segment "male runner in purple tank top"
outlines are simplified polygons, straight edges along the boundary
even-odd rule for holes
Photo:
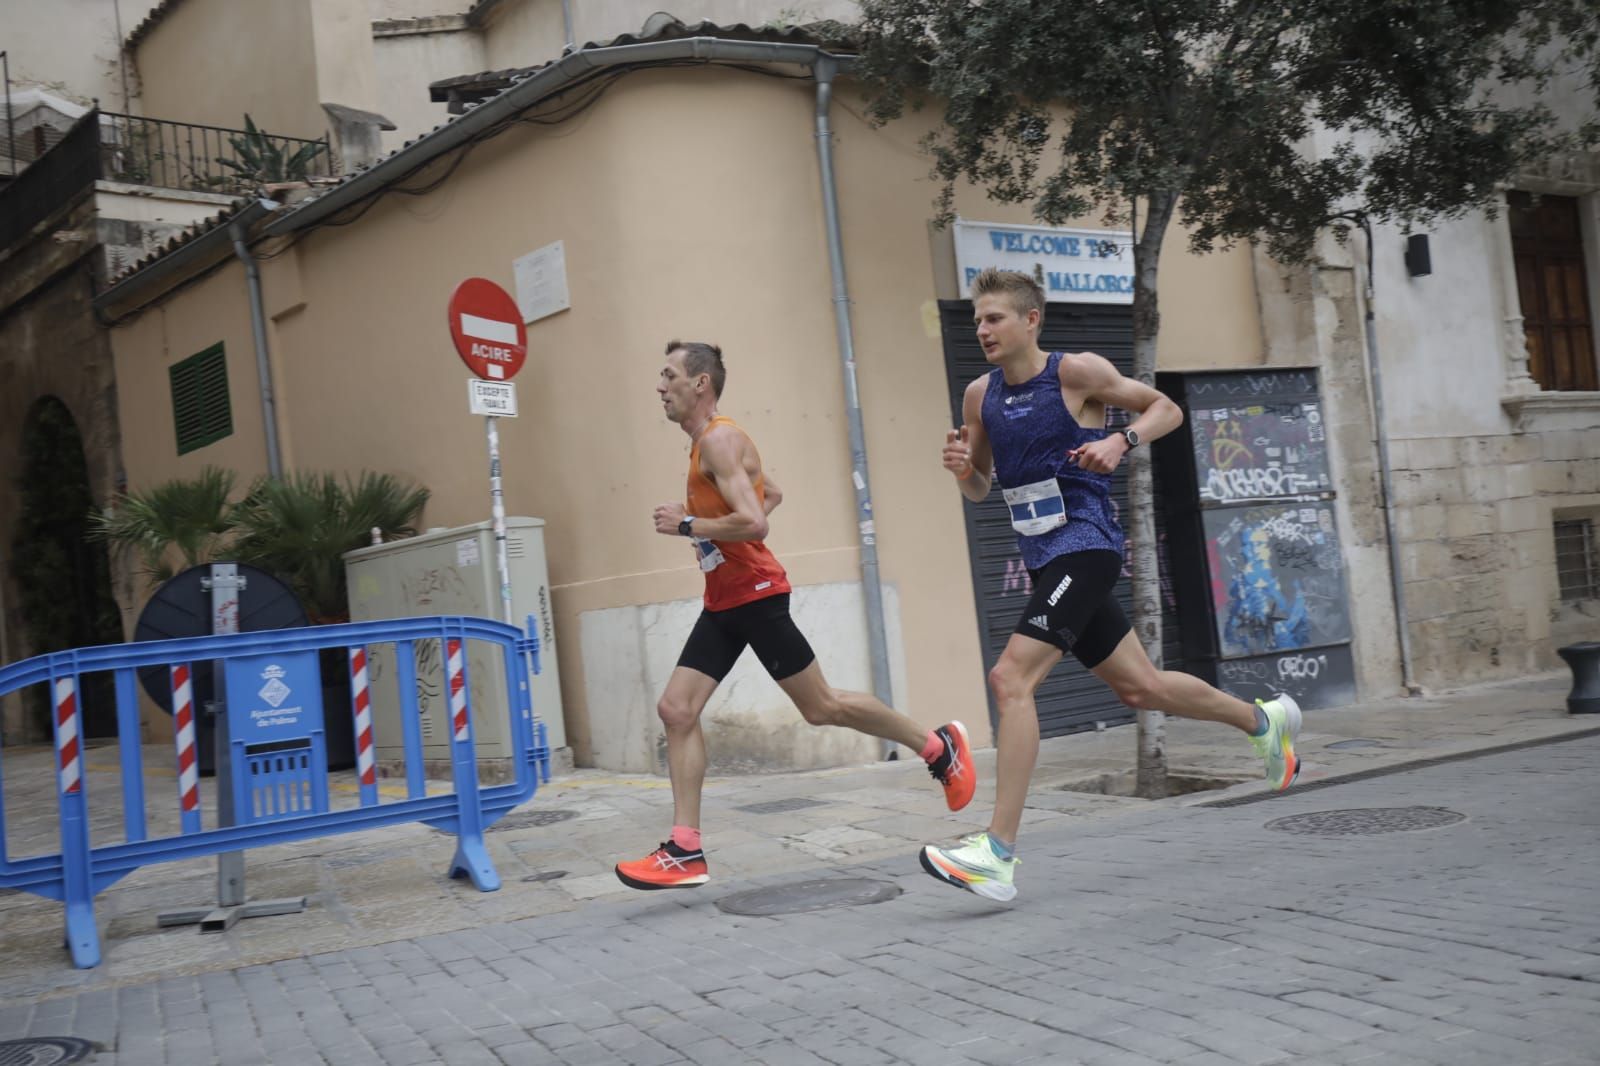
[[[1130,706],[1232,725],[1247,735],[1265,764],[1267,778],[1280,790],[1289,787],[1300,769],[1292,744],[1300,728],[1301,710],[1287,694],[1252,706],[1186,673],[1156,670],[1111,593],[1122,566],[1123,536],[1111,510],[1110,477],[1127,452],[1179,428],[1183,413],[1174,403],[1151,387],[1122,375],[1104,357],[1091,353],[1046,353],[1037,346],[1045,299],[1038,285],[1024,273],[988,269],[974,279],[975,321],[986,359],[996,369],[969,384],[963,398],[963,426],[947,435],[942,458],[968,500],[982,501],[994,487],[1002,489],[1034,589],[1011,638],[988,677],[998,712],[995,808],[989,828],[951,847],[925,846],[920,857],[925,870],[940,880],[997,901],[1014,899],[1015,841],[1040,742],[1035,690],[1068,651]],[[1105,428],[1107,406],[1118,406],[1136,415],[1126,430],[1108,434]]]

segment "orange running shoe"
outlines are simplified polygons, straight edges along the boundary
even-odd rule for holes
[[[668,840],[643,859],[618,863],[615,867],[616,874],[623,883],[635,889],[648,890],[695,887],[707,883],[709,879],[707,864],[702,850],[688,851],[679,847],[675,842]]]
[[[949,809],[956,812],[962,809],[972,800],[976,786],[976,773],[966,730],[961,722],[953,721],[935,731],[945,744],[945,752],[928,765],[930,774],[943,785]]]

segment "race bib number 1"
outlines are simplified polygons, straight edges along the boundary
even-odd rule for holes
[[[1039,535],[1065,525],[1067,521],[1064,502],[1058,481],[1051,479],[1003,490],[1003,497],[1009,509],[1013,529],[1024,535]]]

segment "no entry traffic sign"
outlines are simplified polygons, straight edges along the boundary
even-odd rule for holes
[[[461,358],[475,375],[486,380],[507,381],[514,377],[522,367],[526,357],[526,330],[514,299],[501,287],[484,278],[469,278],[456,287],[449,302],[448,315],[451,337]]]

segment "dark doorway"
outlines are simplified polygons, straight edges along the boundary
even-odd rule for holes
[[[22,473],[18,483],[19,515],[9,557],[28,646],[32,655],[122,641],[120,618],[112,593],[107,546],[86,540],[87,522],[93,503],[81,434],[68,408],[54,396],[37,400],[26,417],[21,433]],[[82,719],[85,738],[116,736],[115,702],[111,674],[86,674],[80,680]],[[50,705],[44,686],[29,687],[30,726],[46,736],[50,733]]]

